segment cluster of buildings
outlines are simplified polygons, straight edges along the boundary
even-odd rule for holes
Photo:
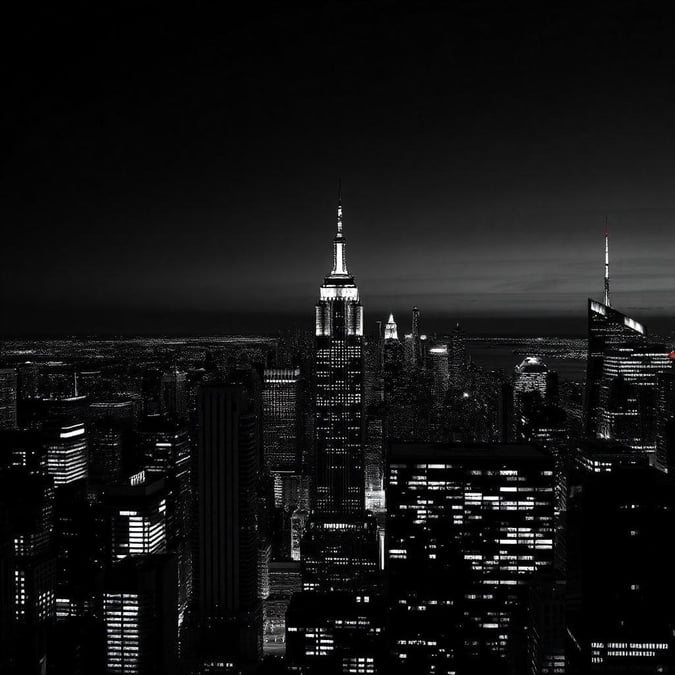
[[[0,674],[235,673],[581,675],[587,673],[666,673],[675,667],[675,586],[670,568],[668,532],[675,526],[675,354],[649,338],[645,326],[610,306],[608,258],[604,302],[589,300],[587,376],[583,398],[559,385],[557,374],[537,355],[526,356],[511,372],[488,372],[471,362],[460,325],[444,336],[423,334],[420,309],[413,307],[409,333],[401,334],[393,314],[368,334],[358,287],[348,268],[340,204],[331,266],[316,304],[314,333],[232,343],[206,340],[60,344],[50,353],[4,346],[0,375]]]

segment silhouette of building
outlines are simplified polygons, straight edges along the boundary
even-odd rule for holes
[[[568,515],[569,530],[568,541],[568,623],[571,673],[649,673],[670,672],[673,661],[672,627],[675,620],[675,581],[672,570],[668,532],[673,531],[675,512],[675,486],[671,477],[651,467],[630,466],[586,475],[572,493]]]
[[[258,537],[256,521],[257,503],[258,461],[257,421],[254,407],[243,385],[211,384],[202,387],[199,397],[199,440],[197,458],[197,544],[194,577],[196,595],[189,657],[193,663],[193,672],[223,672],[257,662],[262,652],[262,615],[258,592],[258,568],[257,563]]]
[[[0,510],[3,514],[6,540],[3,564],[9,568],[11,586],[0,592],[10,599],[5,609],[9,611],[9,622],[5,629],[7,638],[0,661],[6,665],[9,673],[25,673],[29,675],[38,675],[46,670],[48,632],[55,619],[55,603],[56,563],[54,552],[54,495],[53,480],[42,473],[24,468],[1,468],[0,473]]]

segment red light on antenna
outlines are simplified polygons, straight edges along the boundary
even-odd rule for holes
[[[671,351],[669,354],[669,358],[672,360],[675,360],[675,351]]]

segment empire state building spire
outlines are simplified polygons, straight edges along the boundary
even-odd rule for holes
[[[330,277],[349,277],[346,265],[346,240],[343,234],[341,188],[340,188],[338,200],[337,215],[337,230],[336,235],[333,241],[334,249],[334,255],[333,266]]]

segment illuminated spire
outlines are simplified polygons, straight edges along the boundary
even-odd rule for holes
[[[611,306],[610,299],[609,267],[609,237],[608,232],[607,217],[605,217],[605,264],[604,287],[604,303],[607,307]]]
[[[339,182],[338,202],[337,213],[337,232],[334,241],[334,259],[333,268],[330,276],[344,277],[349,276],[346,265],[346,255],[345,257],[346,241],[343,235],[341,189],[341,179]]]
[[[397,325],[395,321],[392,313],[391,312],[388,321],[385,327],[385,340],[398,340],[397,329]]]

